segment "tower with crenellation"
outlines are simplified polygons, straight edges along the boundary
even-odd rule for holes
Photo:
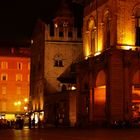
[[[31,71],[31,93],[33,106],[33,110],[37,112],[41,111],[41,110],[53,112],[55,110],[49,110],[52,109],[56,106],[56,102],[60,103],[54,99],[50,99],[51,98],[56,97],[52,95],[60,95],[57,93],[61,93],[65,86],[65,89],[70,89],[72,85],[64,82],[60,82],[57,78],[70,68],[72,64],[76,61],[79,56],[81,56],[83,51],[82,46],[82,31],[81,27],[76,27],[75,24],[74,14],[73,13],[70,9],[68,5],[65,1],[62,1],[55,16],[52,20],[52,23],[46,24],[44,21],[40,20],[37,21],[34,32],[32,37],[33,41],[32,48]],[[50,120],[51,118],[54,122],[56,111],[55,113],[51,115]],[[44,107],[49,104],[53,106],[53,107],[49,109]],[[69,102],[68,104],[64,107],[68,107]],[[53,100],[53,102],[49,101]]]

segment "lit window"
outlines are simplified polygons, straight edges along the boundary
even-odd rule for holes
[[[8,67],[8,63],[4,61],[2,62],[1,63],[1,69],[7,69]]]
[[[21,62],[17,62],[17,68],[18,70],[22,70],[22,63]]]
[[[22,74],[16,74],[16,81],[22,81]]]
[[[1,74],[1,79],[2,81],[6,81],[8,78],[7,74]]]
[[[19,85],[17,88],[17,94],[21,94],[21,87]]]
[[[6,86],[2,86],[2,94],[6,94]]]

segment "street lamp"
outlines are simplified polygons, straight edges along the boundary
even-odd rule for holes
[[[15,107],[16,106],[20,106],[21,105],[21,101],[16,101],[18,102],[14,102]]]
[[[26,106],[24,106],[24,110],[27,111],[28,109],[28,107]]]
[[[26,104],[28,102],[28,98],[25,98],[24,101]]]

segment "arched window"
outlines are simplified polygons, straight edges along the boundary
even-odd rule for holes
[[[138,46],[140,46],[140,8],[137,8],[135,13],[136,25],[136,41],[135,45]]]
[[[107,10],[104,15],[104,26],[105,24],[104,29],[104,43],[105,49],[109,48],[110,46],[110,15],[108,10]]]
[[[91,16],[89,20],[88,21],[88,30],[90,34],[90,41],[89,45],[90,43],[90,48],[91,54],[94,54],[96,50],[96,35],[97,35],[95,23],[96,23],[94,17]]]

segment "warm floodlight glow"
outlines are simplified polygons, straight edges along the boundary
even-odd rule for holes
[[[106,86],[104,85],[103,86],[99,86],[96,88],[106,88]]]
[[[21,105],[21,101],[18,101],[17,104],[20,105]]]
[[[127,50],[129,50],[133,48],[130,46],[122,46],[122,49]]]
[[[97,52],[93,55],[96,56],[101,54],[101,52]]]
[[[71,90],[76,90],[76,88],[77,87],[73,86],[72,85]]]
[[[24,110],[27,111],[28,109],[28,107],[26,106],[24,106]]]
[[[87,56],[85,57],[86,61],[89,57]]]
[[[27,103],[28,101],[27,97],[26,99],[25,97],[24,102]]]
[[[33,40],[31,40],[31,44],[33,44]]]
[[[17,106],[19,104],[16,102],[14,102],[14,105]]]
[[[55,22],[55,28],[59,27],[58,26],[57,22],[56,24]]]
[[[44,116],[44,112],[40,112],[40,113],[39,117],[41,121],[43,120]]]

